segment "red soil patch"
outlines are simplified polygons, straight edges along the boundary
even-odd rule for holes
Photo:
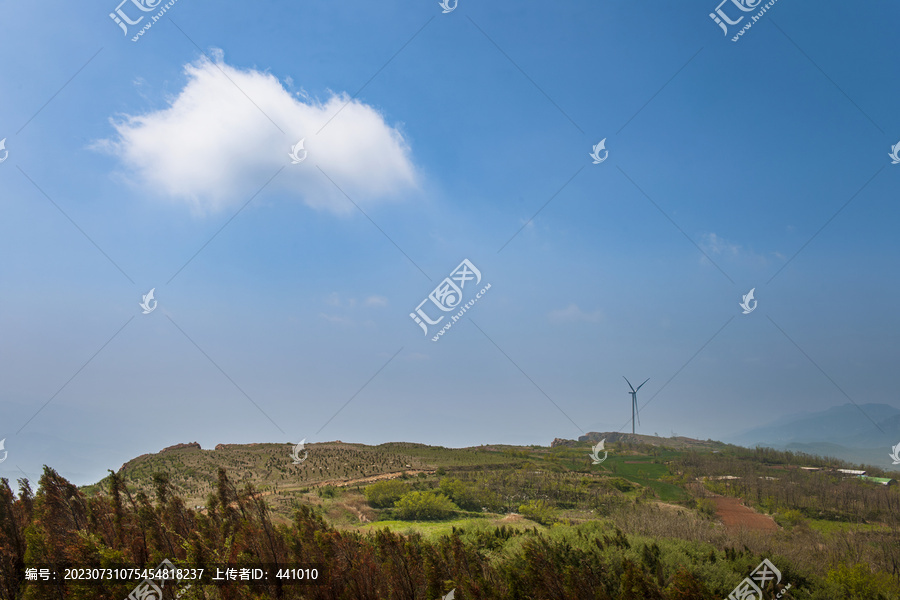
[[[740,499],[728,497],[714,497],[717,514],[727,529],[732,530],[748,529],[752,530],[773,531],[779,528],[772,518],[758,513],[741,503]]]

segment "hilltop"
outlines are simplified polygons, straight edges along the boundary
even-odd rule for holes
[[[583,519],[595,495],[613,490],[665,502],[691,503],[691,498],[699,494],[691,487],[704,478],[738,477],[747,468],[733,463],[735,453],[752,452],[712,440],[703,441],[685,437],[664,438],[638,434],[607,432],[590,432],[576,440],[554,439],[550,447],[490,445],[455,449],[414,443],[393,442],[373,446],[338,441],[306,444],[303,462],[294,464],[292,443],[219,444],[213,449],[203,449],[196,442],[177,444],[155,453],[138,456],[122,465],[116,474],[131,493],[155,494],[154,474],[164,474],[172,491],[190,507],[203,507],[216,491],[220,468],[224,470],[230,481],[242,489],[248,486],[266,498],[272,511],[282,519],[289,519],[298,501],[321,496],[326,488],[352,489],[359,495],[365,487],[381,480],[415,478],[436,484],[444,477],[459,478],[493,491],[508,487],[503,513],[513,508],[522,488],[559,490],[571,484],[574,496],[565,503],[575,510],[569,516]],[[833,469],[854,467],[840,461],[787,453],[780,463]],[[701,456],[703,467],[688,480],[673,465]],[[598,465],[591,464],[591,446],[604,439],[608,458]],[[775,466],[767,463],[754,468],[755,476],[776,477]],[[109,476],[97,484],[83,488],[90,494],[109,490]]]
[[[711,440],[703,441],[687,437],[679,436],[664,438],[665,437],[615,432],[589,432],[576,440],[555,438],[550,447],[564,446],[569,447],[576,447],[580,441],[595,444],[603,439],[608,443],[615,443],[622,442],[634,444],[644,444],[649,446],[667,448],[706,450],[719,449],[726,447],[724,443]]]
[[[130,490],[152,495],[154,488],[152,477],[154,473],[165,473],[173,490],[190,506],[204,505],[208,494],[215,492],[219,468],[224,468],[232,481],[242,486],[249,484],[263,492],[294,492],[324,485],[349,485],[366,483],[374,478],[384,478],[405,473],[415,474],[440,468],[462,468],[474,465],[500,467],[510,464],[512,447],[488,446],[457,449],[398,442],[372,446],[335,441],[306,445],[307,458],[301,464],[294,464],[291,454],[294,443],[219,444],[213,449],[204,449],[196,442],[177,444],[154,454],[143,454],[123,464],[117,472]],[[89,492],[108,485],[108,477],[97,484],[84,487]]]

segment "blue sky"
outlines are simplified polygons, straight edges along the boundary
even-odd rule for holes
[[[900,140],[895,24],[900,7],[884,1],[863,12],[850,3],[777,3],[735,43],[709,17],[717,3],[460,3],[445,15],[437,2],[249,3],[179,0],[135,43],[109,18],[117,3],[91,0],[78,7],[53,0],[37,5],[3,2],[0,32],[11,57],[0,65],[0,134],[10,155],[0,166],[0,432],[8,453],[0,477],[34,477],[45,463],[82,484],[136,456],[180,442],[218,443],[351,441],[371,444],[401,440],[457,447],[487,443],[540,444],[586,432],[630,430],[630,401],[622,375],[643,382],[640,432],[720,439],[791,414],[848,402],[897,404],[897,194],[900,169],[887,155]],[[476,265],[490,290],[435,343],[408,316],[464,258]],[[137,304],[152,287],[159,308],[145,316]],[[738,305],[752,287],[759,307],[745,316]],[[605,137],[608,159],[593,165],[591,147]],[[295,165],[287,154],[302,137],[306,159]],[[141,15],[151,16],[128,1],[121,9],[133,19]],[[721,9],[736,19],[742,13],[731,3]]]

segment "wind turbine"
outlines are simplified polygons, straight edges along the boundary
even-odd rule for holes
[[[632,418],[632,423],[633,435],[635,432],[635,420],[636,416],[639,420],[637,400],[636,398],[637,392],[649,379],[649,378],[642,383],[636,388],[623,376],[626,381],[631,389],[630,393],[632,397],[632,409],[633,413]]]

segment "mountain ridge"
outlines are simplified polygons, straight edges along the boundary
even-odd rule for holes
[[[850,462],[868,464],[885,468],[896,468],[889,457],[890,448],[900,441],[900,409],[888,404],[874,403],[860,405],[846,403],[790,419],[775,421],[767,425],[756,427],[726,438],[727,442],[747,447],[764,446],[778,449],[798,451],[837,458]]]

